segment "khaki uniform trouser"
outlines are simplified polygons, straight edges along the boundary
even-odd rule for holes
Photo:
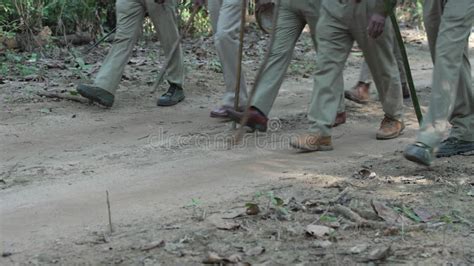
[[[334,122],[338,106],[339,98],[343,91],[335,86],[336,82],[343,70],[346,61],[355,40],[361,49],[371,71],[374,75],[374,79],[386,117],[401,121],[403,114],[403,103],[400,76],[393,51],[394,37],[392,25],[388,18],[383,35],[376,39],[369,38],[367,32],[368,20],[374,10],[378,0],[367,0],[357,4],[350,0],[339,1],[331,0],[322,0],[321,17],[316,29],[319,52],[317,56],[317,69],[315,75],[314,90],[309,110],[308,118],[311,123],[309,131],[324,136],[331,136],[331,126]]]
[[[452,125],[450,136],[467,141],[474,141],[474,94],[472,83],[471,69],[468,52],[468,40],[474,20],[474,0],[425,0],[424,7],[424,19],[434,66],[432,89],[429,110],[423,121],[417,140],[431,147],[438,147],[448,126],[448,120]]]
[[[241,16],[242,0],[208,0],[208,8],[212,26],[214,33],[214,39],[215,45],[222,67],[226,89],[223,99],[223,106],[234,106],[235,92],[238,79],[237,74],[237,69],[239,62],[239,57],[238,53],[240,44],[239,39]],[[239,100],[240,106],[245,106],[248,98],[247,95],[246,80],[244,71],[242,70],[240,81],[240,93]]]
[[[314,46],[317,52],[316,33],[316,26],[319,18],[320,0],[313,1],[307,0],[282,0],[279,11],[277,25],[274,42],[269,58],[268,63],[262,73],[261,81],[256,88],[255,96],[252,102],[252,106],[256,107],[265,114],[268,115],[274,103],[286,73],[291,61],[296,43],[306,25],[309,25],[310,33]],[[345,109],[343,93],[341,95],[338,109],[338,113],[343,112]],[[344,86],[342,73],[337,80],[336,85],[340,91]]]
[[[108,91],[114,94],[118,87],[125,67],[128,62],[133,50],[134,46],[142,32],[142,28],[146,11],[147,11],[157,31],[159,39],[167,57],[170,55],[173,46],[179,39],[179,35],[175,12],[176,5],[174,0],[166,0],[164,4],[158,4],[153,0],[116,0],[117,28],[113,45],[106,58],[94,82],[95,85]],[[175,53],[174,53],[166,72],[168,81],[182,86],[184,77],[183,53],[180,45]]]
[[[403,84],[407,84],[407,80],[406,73],[403,60],[400,49],[397,42],[396,43],[396,38],[394,38],[394,51],[397,62],[398,69],[400,74],[401,83]],[[363,65],[362,66],[359,78],[359,81],[362,82],[369,84],[372,83],[373,79],[372,75],[366,62],[364,61]]]

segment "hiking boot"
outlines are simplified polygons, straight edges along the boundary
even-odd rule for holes
[[[370,88],[370,83],[360,82],[358,82],[358,84],[349,90],[344,92],[344,95],[346,99],[353,101],[360,104],[366,104],[369,102],[370,98],[369,90]]]
[[[403,98],[405,99],[409,99],[410,97],[410,93],[409,88],[407,83],[402,83],[402,90]]]
[[[107,91],[99,87],[91,85],[81,84],[77,87],[77,91],[80,95],[84,97],[105,107],[109,108],[113,106],[114,100],[114,95]]]
[[[183,89],[180,85],[172,83],[170,83],[170,86],[167,92],[161,96],[158,100],[157,105],[160,106],[172,106],[177,104],[183,100],[185,99],[185,97]]]
[[[249,114],[248,119],[246,123],[246,126],[251,127],[249,128],[255,129],[261,132],[266,132],[267,130],[268,118],[260,111],[257,108],[251,107],[249,111]],[[228,109],[227,112],[229,118],[234,121],[240,124],[242,119],[244,115],[244,112],[239,112],[232,109]]]
[[[474,142],[470,141],[468,141],[460,140],[454,137],[449,137],[441,143],[436,153],[436,157],[440,158],[443,157],[448,157],[456,155],[458,155],[474,151]]]
[[[394,119],[385,116],[375,137],[379,140],[386,140],[396,138],[401,135],[405,127],[404,123]]]
[[[328,151],[333,150],[332,141],[332,140],[331,136],[322,136],[318,134],[312,134],[308,133],[306,134],[302,134],[291,140],[290,144],[293,148],[298,149],[302,151]]]
[[[337,113],[337,114],[334,124],[333,123],[332,127],[336,127],[338,126],[346,123],[347,113],[345,112],[340,112],[342,113]]]
[[[420,142],[418,142],[414,144],[410,144],[405,150],[404,153],[404,157],[408,160],[422,165],[429,166],[430,166],[433,160],[434,155],[433,154],[433,148],[430,147]]]

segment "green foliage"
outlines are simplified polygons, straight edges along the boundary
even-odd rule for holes
[[[267,202],[266,210],[274,210],[278,216],[282,219],[287,220],[290,216],[289,212],[285,206],[284,200],[280,198],[275,196],[273,191],[266,192],[268,193],[257,192],[253,198],[253,202],[249,202],[245,204],[246,210],[247,208],[247,213],[251,212],[254,216],[261,210],[260,206],[258,202],[262,200]]]
[[[0,57],[0,76],[17,76],[24,77],[35,74],[39,74],[40,68],[34,65],[37,62],[38,56],[35,52],[31,54],[22,56],[22,55],[8,51],[7,51],[4,56]]]
[[[17,33],[37,34],[47,25],[55,35],[69,34],[81,31],[99,34],[103,32],[103,29],[110,30],[115,26],[115,1],[106,0],[2,0],[0,4],[0,36],[11,36]],[[421,25],[422,19],[422,14],[423,0],[399,0],[398,16],[400,20],[410,24]],[[201,35],[208,34],[211,30],[207,12],[204,8],[197,13],[189,33]],[[178,5],[179,23],[180,27],[184,27],[190,19],[193,8],[193,0],[178,0]],[[249,14],[254,13],[255,5],[254,1],[249,1]]]
[[[423,6],[424,0],[399,0],[398,16],[400,21],[403,21],[409,24],[411,24],[417,26],[421,26],[423,21]]]
[[[2,0],[0,7],[0,31],[5,32],[19,32],[31,31],[35,33],[39,32],[45,26],[50,27],[54,32],[67,34],[82,31],[96,32],[100,27],[110,16],[110,10],[114,10],[114,2],[103,0],[77,0],[73,1],[67,0]]]
[[[192,29],[189,29],[191,33],[199,34],[200,35],[209,33],[211,29],[207,13],[205,9],[201,9],[196,15],[193,21]],[[182,28],[186,26],[193,12],[193,1],[182,1],[178,6],[179,24]],[[183,29],[186,30],[188,29]]]
[[[402,214],[412,220],[418,223],[421,223],[422,221],[420,217],[410,208],[403,205],[404,206],[399,207],[395,207],[394,209],[401,214]]]

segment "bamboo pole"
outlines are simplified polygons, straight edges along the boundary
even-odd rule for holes
[[[417,96],[412,74],[410,65],[406,49],[401,33],[400,28],[395,15],[395,9],[391,5],[390,0],[385,0],[385,4],[386,10],[389,14],[391,22],[392,22],[396,39],[399,46],[403,61],[405,70],[406,71],[407,81],[409,86],[410,94],[415,111],[419,125],[421,125],[423,118],[419,101]]]
[[[237,76],[237,81],[235,86],[234,109],[237,112],[240,104],[240,94],[242,71],[243,50],[244,40],[245,26],[246,18],[247,2],[248,1],[244,0],[242,1],[241,12],[241,21],[240,25],[239,44],[238,58],[237,73],[236,78]],[[235,120],[232,124],[232,128],[236,130],[236,123]]]

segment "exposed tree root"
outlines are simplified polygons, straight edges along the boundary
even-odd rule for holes
[[[351,209],[340,204],[336,204],[330,208],[330,211],[343,216],[353,222],[355,222],[349,225],[349,228],[362,228],[383,229],[405,231],[405,232],[412,231],[418,231],[430,228],[436,228],[445,224],[445,223],[428,224],[406,225],[399,225],[389,224],[385,222],[376,221],[368,220],[362,217],[358,214],[351,210]]]

